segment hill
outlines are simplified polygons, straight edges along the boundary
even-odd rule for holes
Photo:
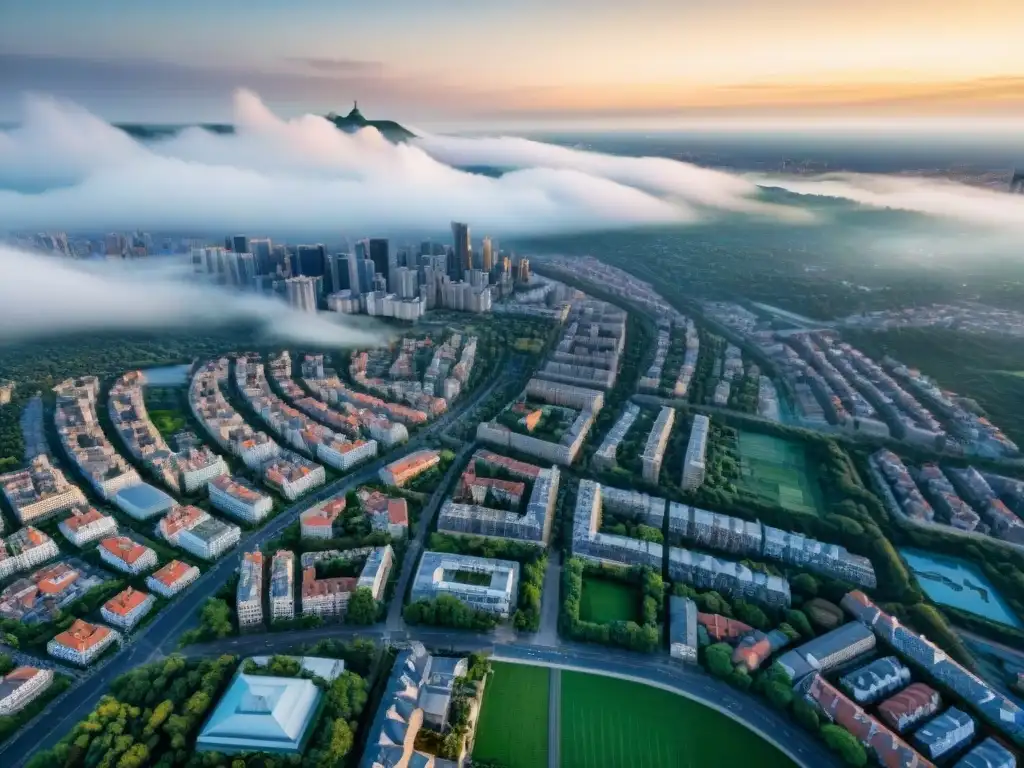
[[[349,114],[343,117],[332,112],[325,117],[335,124],[338,128],[347,132],[352,132],[365,127],[374,127],[390,140],[397,142],[415,138],[415,134],[394,121],[386,120],[367,120],[360,111],[356,102]]]

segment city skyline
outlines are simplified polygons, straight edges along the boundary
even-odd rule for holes
[[[968,5],[952,0],[847,3],[792,0],[771,6],[749,0],[681,4],[648,0],[626,6],[601,0],[507,6],[489,3],[471,6],[447,0],[426,7],[402,0],[380,7],[350,7],[310,0],[297,9],[268,2],[205,4],[185,0],[168,7],[111,0],[82,5],[61,0],[34,7],[0,0],[0,121],[17,120],[21,93],[42,92],[76,101],[108,119],[163,122],[230,119],[227,96],[238,87],[257,89],[270,105],[286,114],[345,109],[357,98],[367,113],[431,125],[510,124],[591,121],[612,125],[638,121],[733,120],[755,116],[783,120],[871,118],[1024,119],[1024,54],[1015,31],[1024,28],[1024,6],[1010,0],[984,0]],[[229,45],[230,39],[260,44]]]

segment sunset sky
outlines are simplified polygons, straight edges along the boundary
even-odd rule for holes
[[[347,108],[357,97],[365,113],[425,123],[672,117],[684,119],[848,117],[960,118],[1024,117],[1024,3],[1019,0],[463,0],[280,0],[0,0],[0,121],[18,118],[20,93],[31,90],[72,98],[109,119],[159,121],[230,119],[230,91],[243,86],[256,90],[271,106],[285,113]]]

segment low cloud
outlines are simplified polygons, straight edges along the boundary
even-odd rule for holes
[[[36,254],[0,246],[0,342],[67,333],[113,330],[157,330],[171,328],[208,328],[244,323],[260,328],[270,339],[323,346],[375,346],[387,340],[386,331],[374,324],[355,325],[338,315],[299,313],[277,299],[221,289],[193,281],[186,264],[161,260],[154,266],[112,262],[80,262]]]

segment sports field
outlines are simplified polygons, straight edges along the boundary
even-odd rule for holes
[[[547,765],[549,672],[547,668],[494,662],[492,675],[487,683],[472,756],[478,761],[491,760],[507,768],[531,768]]]
[[[777,504],[790,511],[799,513],[818,514],[822,508],[820,490],[808,464],[804,448],[800,443],[762,434],[738,431],[738,450],[740,461],[740,475],[736,485],[763,502]]]
[[[794,768],[789,759],[755,734],[714,711],[680,696],[648,686],[617,679],[563,671],[561,677],[561,768],[698,768],[709,766],[756,766],[760,768]]]
[[[580,608],[580,618],[585,621],[603,624],[619,621],[637,621],[641,599],[637,592],[628,585],[609,580],[592,578],[584,576]]]

